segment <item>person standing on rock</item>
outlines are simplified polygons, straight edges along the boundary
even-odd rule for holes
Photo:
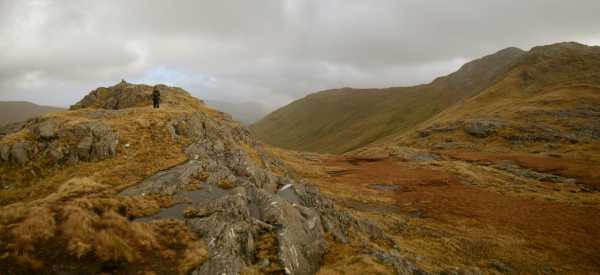
[[[152,94],[153,104],[153,108],[159,108],[160,102],[160,90],[159,92],[158,88],[154,88],[154,90]]]

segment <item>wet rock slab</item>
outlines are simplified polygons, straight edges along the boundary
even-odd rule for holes
[[[167,208],[163,208],[157,213],[151,216],[137,218],[136,221],[147,222],[160,219],[176,219],[183,220],[185,216],[185,210],[191,207],[195,204],[206,202],[220,198],[228,194],[228,191],[215,186],[203,186],[198,190],[183,192],[175,196],[174,200],[181,202]]]

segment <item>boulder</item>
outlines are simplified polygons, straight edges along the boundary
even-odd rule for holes
[[[78,160],[79,159],[85,161],[89,161],[90,159],[91,150],[93,142],[93,137],[91,136],[84,136],[79,142],[76,147]]]
[[[472,136],[479,138],[485,138],[490,136],[496,133],[496,131],[504,126],[502,123],[496,121],[482,120],[477,120],[475,121],[469,121],[464,124],[463,129],[466,133]]]
[[[57,130],[57,124],[56,122],[52,120],[48,120],[48,121],[43,122],[36,126],[35,129],[35,134],[39,137],[43,139],[51,139],[57,137],[56,128]]]
[[[93,144],[91,152],[91,160],[95,161],[100,160],[106,159],[115,155],[118,142],[118,137],[116,133],[109,127],[101,123],[93,123],[88,125],[89,128],[93,135]]]
[[[47,148],[46,151],[46,155],[51,163],[58,163],[65,157],[65,153],[63,147],[58,144],[60,143],[56,142],[52,142]]]
[[[27,141],[21,141],[12,145],[10,154],[12,158],[12,160],[18,164],[22,165],[28,162],[30,159],[33,148],[31,143]]]
[[[11,149],[9,144],[1,144],[0,147],[0,160],[3,160],[1,161],[6,162],[10,160],[10,151]]]
[[[90,121],[78,124],[69,128],[63,129],[59,132],[59,136],[63,136],[71,140],[77,141],[74,150],[67,150],[72,151],[77,155],[71,157],[71,159],[77,159],[83,161],[98,161],[112,157],[116,154],[116,150],[118,143],[118,135],[112,128],[99,121]]]

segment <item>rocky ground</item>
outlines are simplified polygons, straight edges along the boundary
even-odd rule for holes
[[[342,209],[326,196],[321,195],[318,186],[301,178],[277,157],[266,150],[250,136],[247,130],[224,114],[211,109],[179,88],[159,86],[164,99],[163,107],[157,111],[149,107],[151,86],[121,83],[115,86],[96,90],[65,112],[49,114],[3,130],[0,142],[0,181],[3,185],[0,194],[0,271],[10,274],[47,273],[52,274],[137,273],[164,274],[329,274],[346,273],[411,274],[425,272],[405,256],[398,242],[376,222]]]

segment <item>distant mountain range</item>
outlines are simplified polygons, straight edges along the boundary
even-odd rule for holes
[[[423,128],[444,122],[457,120],[491,118],[499,119],[511,117],[518,120],[528,119],[521,113],[515,113],[551,94],[557,98],[546,98],[537,106],[557,100],[574,103],[585,95],[590,104],[598,104],[596,97],[600,83],[599,69],[600,49],[572,42],[566,42],[545,46],[536,47],[527,52],[516,48],[508,48],[468,63],[452,74],[439,78],[428,84],[409,87],[398,87],[383,89],[358,89],[346,88],[324,91],[309,95],[275,111],[251,126],[252,132],[261,140],[269,144],[288,149],[330,153],[345,153],[368,145],[398,142],[401,137]]]
[[[0,101],[0,125],[2,125],[14,122],[22,121],[45,113],[61,111],[65,110],[64,108],[45,106],[35,104],[30,102],[20,101]]]

